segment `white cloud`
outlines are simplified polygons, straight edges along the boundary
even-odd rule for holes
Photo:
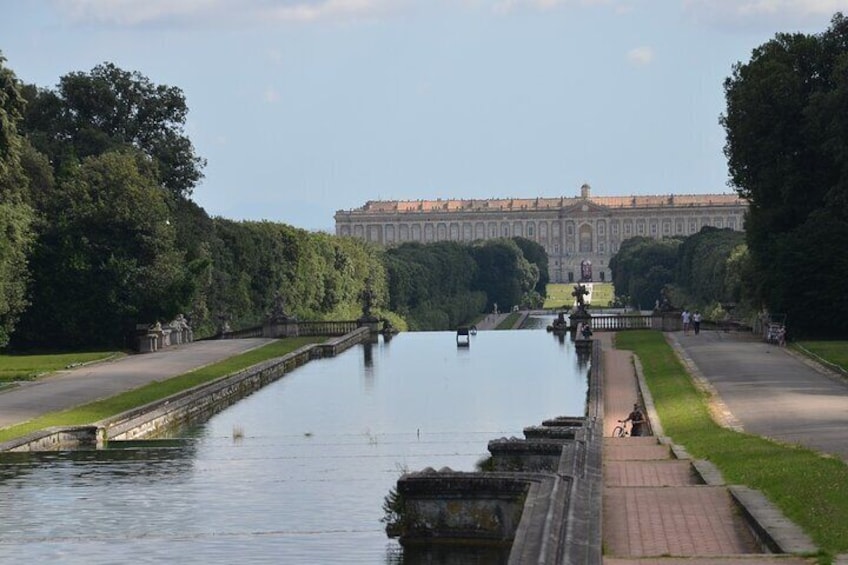
[[[366,21],[395,15],[406,12],[413,13],[438,5],[493,12],[500,15],[523,11],[545,12],[557,9],[602,6],[608,7],[618,14],[630,12],[637,0],[334,0],[53,0],[54,5],[74,23],[122,27],[150,25],[168,25],[249,24],[283,22],[304,23]],[[696,4],[701,0],[690,0]]]
[[[54,0],[59,9],[75,23],[91,23],[124,27],[152,24],[180,22],[196,24],[206,22],[298,22],[341,21],[368,19],[385,15],[408,3],[408,0],[238,0],[137,0]]]
[[[848,12],[848,0],[684,0],[683,4],[685,12],[696,21],[725,28],[759,28],[767,30],[792,32],[808,28],[823,31],[822,22],[826,25],[832,15],[839,11]]]
[[[263,98],[266,103],[272,104],[278,102],[280,99],[280,94],[278,90],[272,87],[267,87],[263,94]]]
[[[617,11],[626,11],[630,9],[630,4],[632,0],[496,0],[490,1],[493,12],[500,14],[505,14],[522,9],[527,9],[539,11],[546,11],[565,6],[581,6],[610,5],[615,7]]]
[[[626,57],[630,63],[639,66],[649,65],[654,59],[654,52],[652,48],[647,46],[641,46],[632,49],[627,52]]]
[[[280,21],[311,22],[326,20],[347,20],[366,19],[386,14],[392,9],[392,3],[387,0],[321,0],[319,1],[300,1],[292,3],[282,3],[276,6],[271,6],[263,10],[267,16]]]
[[[217,10],[221,0],[55,0],[62,12],[66,13],[74,22],[106,24],[121,26],[132,26],[184,18]]]
[[[565,0],[500,0],[494,3],[493,8],[494,12],[502,14],[508,13],[520,8],[528,8],[540,10],[549,10],[565,3]]]

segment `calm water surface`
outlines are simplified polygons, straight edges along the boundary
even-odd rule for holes
[[[554,416],[584,414],[586,373],[571,345],[543,331],[491,331],[477,333],[468,348],[457,348],[453,332],[403,333],[386,342],[358,346],[333,359],[312,361],[199,426],[180,434],[174,442],[152,442],[143,447],[37,455],[7,455],[0,457],[0,563],[402,563],[402,550],[383,533],[381,502],[403,471],[446,467],[470,471],[486,455],[490,439],[522,435],[523,428]]]

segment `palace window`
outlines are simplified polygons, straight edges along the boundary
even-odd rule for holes
[[[587,225],[580,226],[579,235],[579,251],[582,253],[591,253],[593,249],[593,235],[591,226]]]

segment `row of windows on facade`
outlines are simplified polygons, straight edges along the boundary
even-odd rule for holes
[[[619,236],[621,232],[626,238],[635,235],[658,237],[660,233],[660,221],[636,220],[635,224],[631,221],[624,221],[620,227],[618,222],[610,222],[609,233],[613,236]],[[393,243],[395,239],[395,224],[373,225],[353,224],[353,236],[364,238],[367,226],[367,237],[368,241]],[[426,222],[423,226],[424,234],[424,241],[460,240],[460,225],[456,223],[447,224],[439,223],[435,225]],[[704,217],[699,220],[691,218],[688,222],[688,234],[695,234],[702,226],[725,227],[735,230],[737,226],[736,217]],[[517,236],[524,237],[525,223],[515,221],[511,226],[508,222],[496,223],[491,221],[488,225],[488,238]],[[485,239],[487,231],[485,223],[479,222],[473,225],[469,223],[462,224],[462,240]],[[400,224],[398,228],[398,241],[421,241],[421,224]],[[687,235],[686,224],[681,220],[674,222],[663,220],[662,225],[662,236]],[[541,222],[537,227],[535,223],[526,224],[526,237],[540,240],[541,244],[547,239],[548,227],[547,223]],[[595,236],[592,225],[583,223],[578,230],[580,239]],[[605,221],[598,221],[595,226],[599,238],[607,235],[607,226]],[[575,231],[574,223],[569,222],[565,228],[566,236],[573,236]],[[559,225],[554,223],[552,231],[554,239],[559,237]],[[350,235],[350,226],[342,225],[340,235]]]

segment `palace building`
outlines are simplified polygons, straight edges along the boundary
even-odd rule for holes
[[[391,201],[370,201],[360,208],[335,213],[336,235],[357,237],[381,245],[391,246],[410,241],[416,242],[455,241],[469,242],[494,238],[519,236],[535,241],[544,247],[548,255],[551,282],[572,282],[584,280],[610,281],[609,258],[615,254],[624,240],[636,236],[649,236],[657,239],[694,234],[705,226],[742,230],[747,202],[734,194],[671,195],[608,197],[592,196],[590,185],[583,184],[579,196],[554,198]]]

